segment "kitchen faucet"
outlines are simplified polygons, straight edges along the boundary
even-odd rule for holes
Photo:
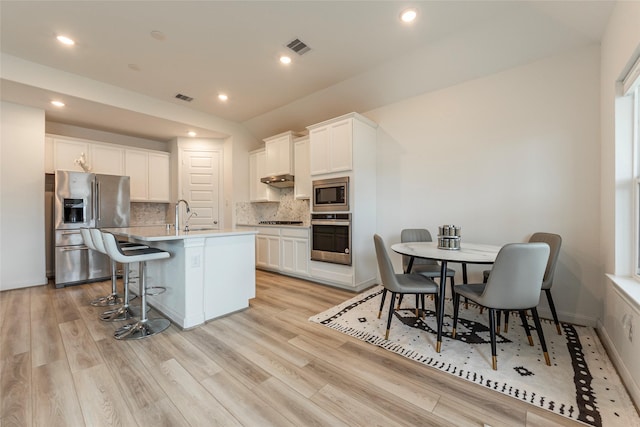
[[[189,231],[189,220],[194,216],[198,216],[197,213],[198,212],[193,211],[195,212],[191,212],[191,214],[187,216],[186,220],[185,221],[184,231],[187,232]]]
[[[181,202],[185,202],[184,203],[186,207],[186,213],[190,213],[190,208],[189,204],[186,200],[182,199],[180,199],[176,202],[175,207],[175,227],[176,233],[178,233],[180,224],[179,215],[180,209],[179,211],[179,206]]]

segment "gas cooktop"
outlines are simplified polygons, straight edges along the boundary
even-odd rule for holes
[[[259,224],[266,225],[300,225],[304,222],[300,221],[289,221],[273,220],[269,220],[267,221],[259,221]]]

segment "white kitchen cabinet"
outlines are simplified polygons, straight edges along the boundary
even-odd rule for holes
[[[280,200],[280,191],[276,188],[260,182],[260,178],[267,176],[265,172],[266,162],[266,153],[265,149],[259,149],[251,152],[249,156],[249,168],[250,174],[249,178],[250,188],[250,202],[274,202]]]
[[[349,266],[316,261],[309,261],[309,273],[312,280],[355,291],[359,291],[376,283],[378,272],[374,247],[370,237],[375,233],[377,224],[376,210],[377,206],[376,163],[377,124],[357,113],[350,113],[309,127],[310,138],[311,175],[314,180],[316,176],[326,178],[349,177],[349,207],[351,214],[351,244],[352,264]]]
[[[144,201],[163,202],[168,202],[170,197],[170,169],[169,154],[147,150],[125,149],[124,155],[125,161],[125,166],[124,175],[130,176],[130,200],[136,202]]]
[[[282,228],[280,240],[281,254],[281,272],[287,274],[291,274],[299,276],[309,276],[309,262],[310,258],[309,241],[309,230],[306,228],[302,229]]]
[[[352,153],[353,119],[347,119],[327,124],[318,128],[310,129],[310,167],[311,175],[315,175],[322,174],[345,171],[350,171],[352,168]]]
[[[75,161],[81,158],[83,154],[88,167],[91,167],[90,143],[87,141],[68,139],[54,138],[53,145],[53,164],[54,170],[65,170],[81,172],[83,171],[82,167],[78,165]]]
[[[310,199],[311,195],[310,153],[310,146],[309,137],[307,136],[294,140],[294,195],[295,199]]]
[[[125,175],[130,176],[130,201],[148,201],[148,176],[149,172],[148,155],[146,151],[126,149],[125,152]]]
[[[169,202],[170,198],[170,155],[167,153],[162,153],[148,152],[148,200],[158,202]]]
[[[140,149],[133,149],[126,146],[79,139],[68,137],[59,137],[53,134],[45,136],[45,173],[53,173],[56,169],[76,171],[84,170],[75,162],[84,154],[86,165],[92,173],[130,176],[130,200],[137,201],[161,202],[165,203],[170,201],[170,154],[165,152]]]
[[[100,174],[117,175],[124,175],[124,149],[121,147],[116,145],[96,144],[91,144],[91,151],[92,167],[91,172]]]
[[[265,139],[264,138],[266,152],[265,175],[259,177],[274,176],[294,173],[294,159],[293,138],[299,135],[290,131]]]
[[[289,227],[257,226],[256,245],[256,267],[277,272],[288,275],[299,277],[309,277],[309,261],[310,257],[309,240],[309,227]]]
[[[280,270],[280,228],[264,227],[257,227],[258,234],[256,236],[256,266],[276,271]]]

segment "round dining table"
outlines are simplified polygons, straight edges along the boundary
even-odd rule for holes
[[[447,267],[448,262],[457,262],[462,264],[463,276],[463,283],[467,283],[467,275],[466,264],[493,264],[501,247],[499,246],[481,244],[467,243],[462,242],[459,249],[439,248],[437,242],[408,242],[394,244],[390,247],[394,252],[411,257],[405,273],[410,273],[415,258],[429,259],[439,261],[441,265],[441,271],[439,284],[439,288],[437,328],[437,339],[436,350],[439,354],[441,348],[443,324],[444,318],[444,307],[445,283]]]

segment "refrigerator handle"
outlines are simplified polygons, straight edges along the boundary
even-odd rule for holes
[[[94,201],[95,201],[95,205],[96,213],[95,215],[96,219],[96,225],[97,227],[97,222],[101,220],[100,215],[101,211],[100,202],[100,187],[99,182],[96,182],[95,185],[96,189]]]

